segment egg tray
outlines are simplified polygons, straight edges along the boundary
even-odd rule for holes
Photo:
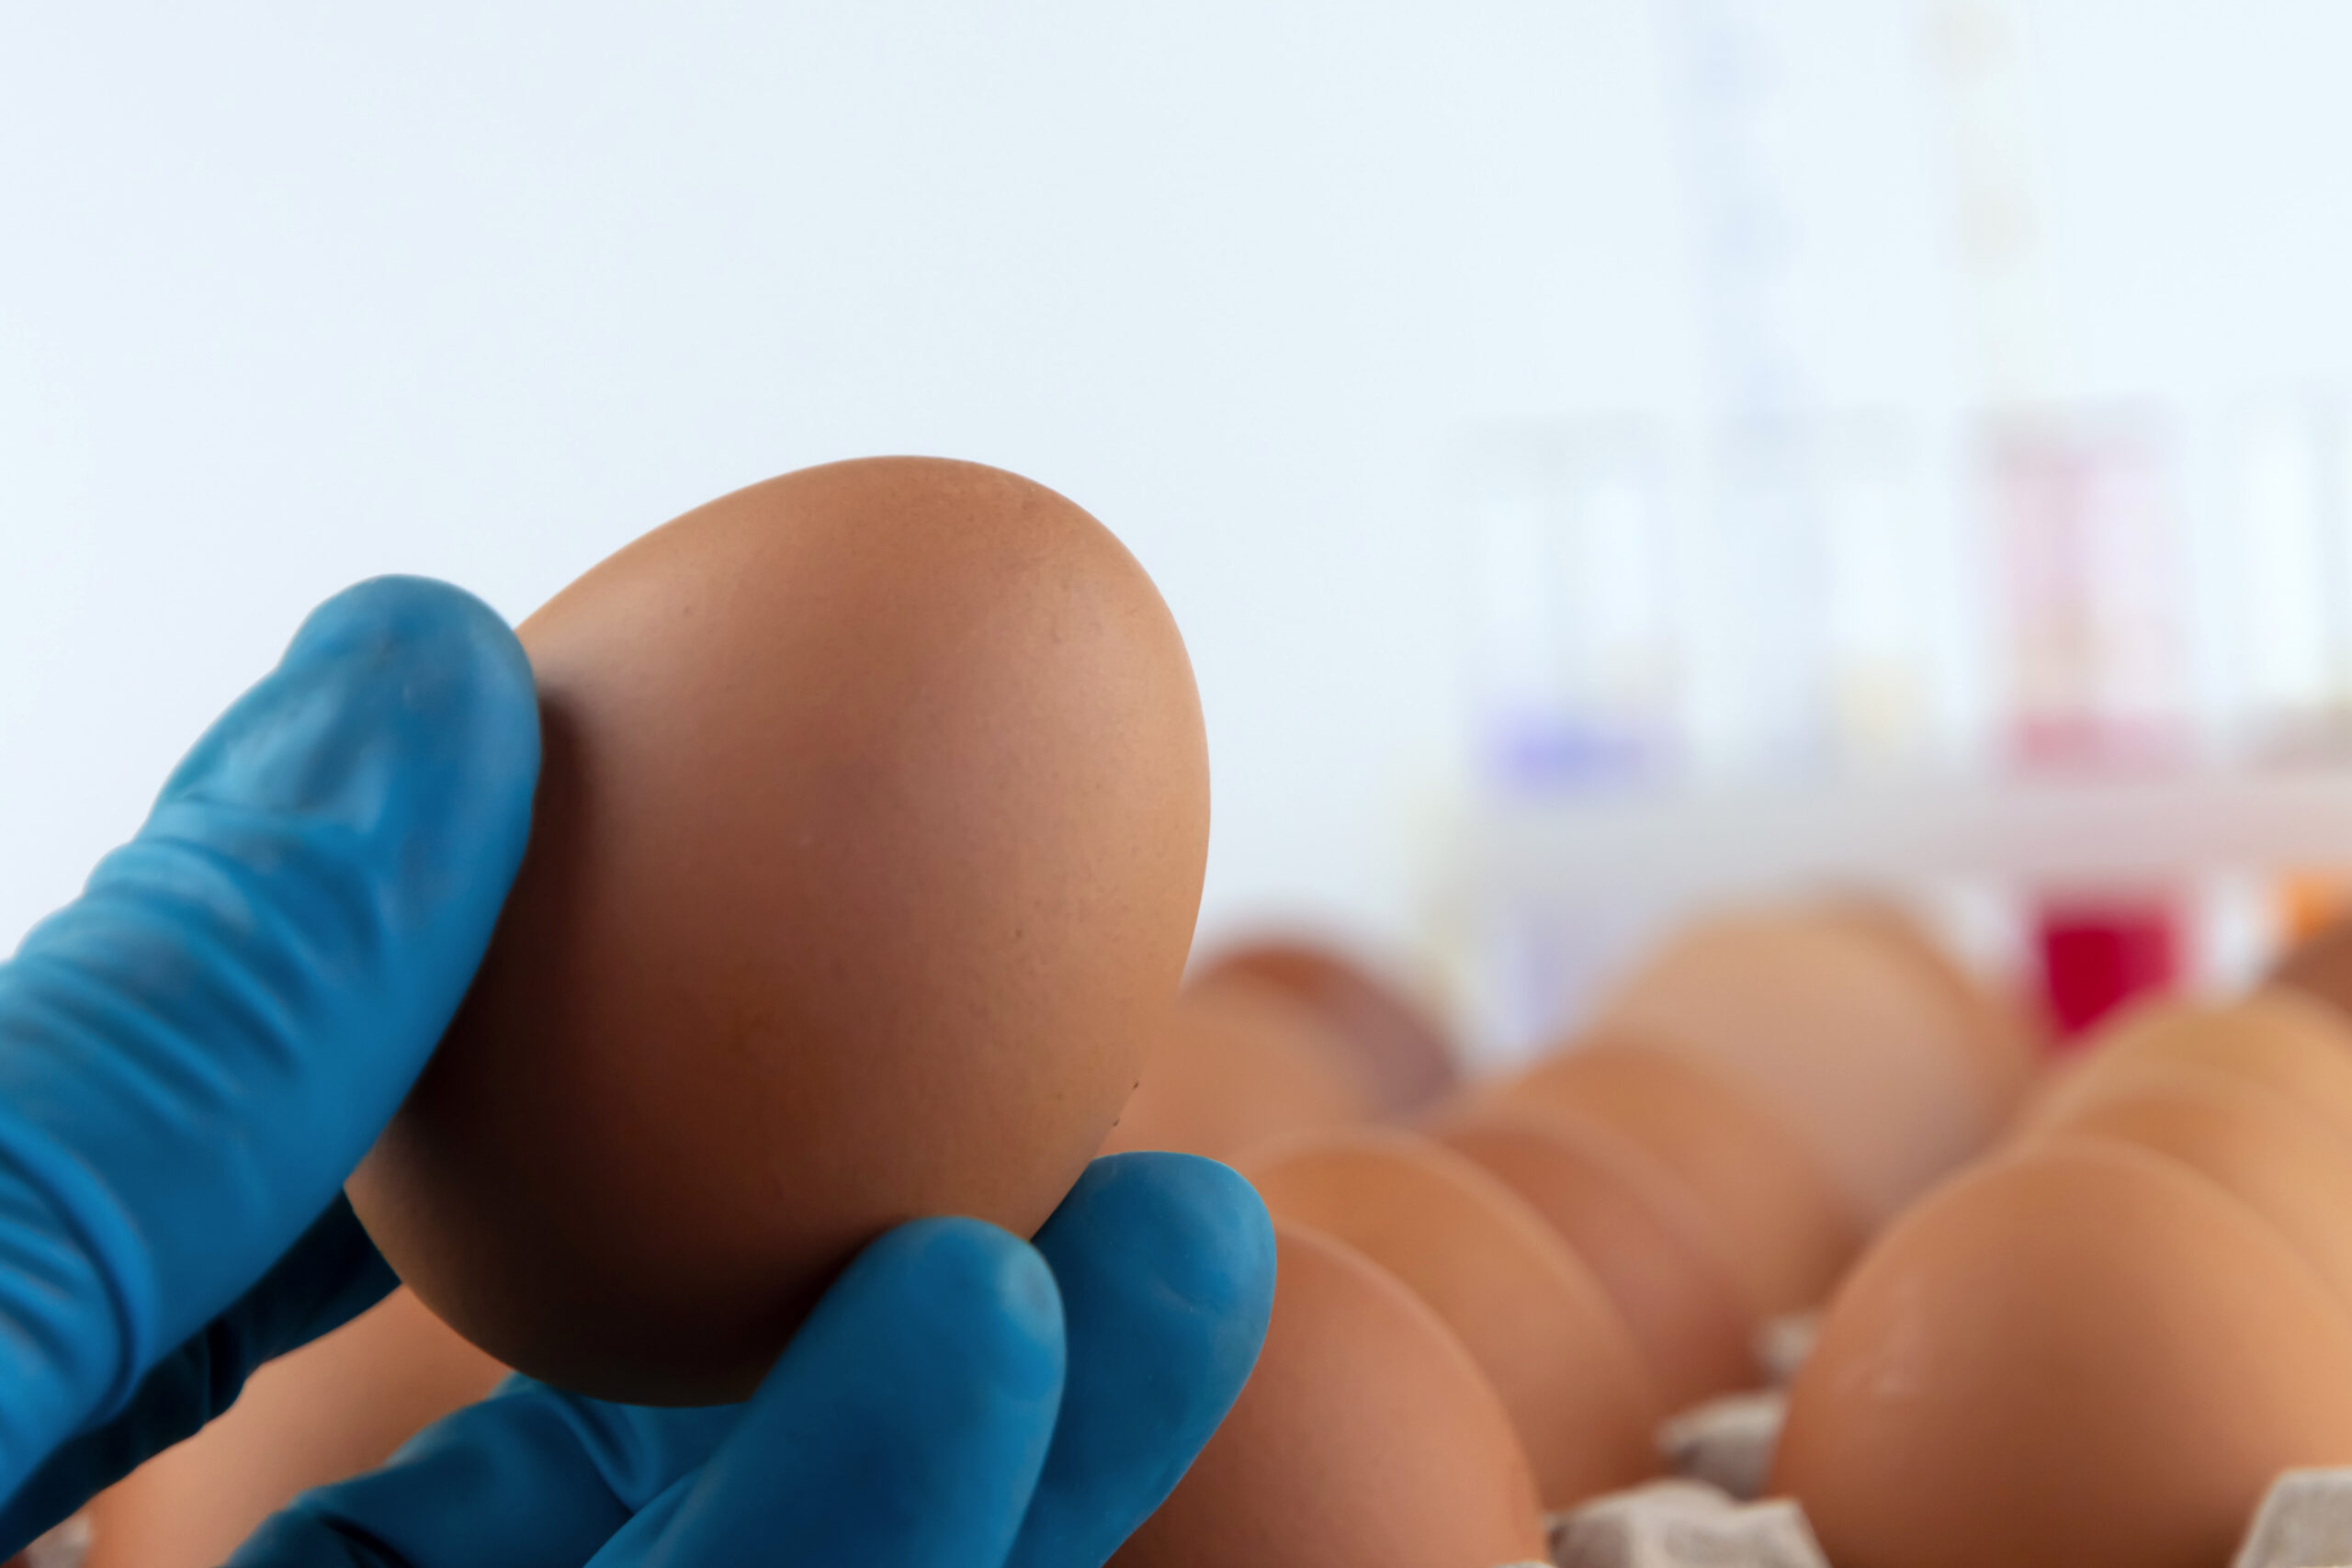
[[[1607,1495],[1553,1517],[1548,1529],[1551,1568],[1829,1568],[1797,1503],[1787,1499],[1745,1503],[1706,1483],[1676,1478]]]
[[[1599,1497],[1549,1519],[1549,1563],[1532,1568],[1833,1568],[1794,1499],[1759,1499],[1785,1402],[1779,1390],[1767,1390],[1710,1401],[1669,1420],[1661,1430],[1661,1446],[1677,1477]],[[2233,1568],[2352,1568],[2352,1468],[2290,1470],[2273,1481],[2233,1562]]]

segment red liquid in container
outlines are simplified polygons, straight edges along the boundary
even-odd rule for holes
[[[2038,913],[2036,937],[2042,971],[2044,998],[2058,1042],[2071,1044],[2124,1003],[2143,994],[2170,987],[2178,976],[2181,957],[2178,916],[2168,900],[2153,897],[2044,904]]]

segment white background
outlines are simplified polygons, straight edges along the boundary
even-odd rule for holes
[[[998,462],[1064,490],[1118,531],[1159,580],[1190,640],[1211,725],[1216,820],[1206,924],[1292,908],[1396,940],[1412,920],[1418,828],[1463,752],[1462,553],[1446,475],[1466,433],[1494,420],[1628,410],[1695,419],[1710,397],[1671,17],[1637,0],[1451,0],[1446,4],[1072,4],[153,6],[0,3],[0,952],[134,826],[168,764],[323,594],[380,570],[445,575],[518,616],[620,542],[695,502],[774,472],[865,452],[929,451]],[[2351,8],[2312,0],[2045,0],[2029,37],[2051,288],[2070,393],[2156,398],[2198,416],[2248,393],[2352,371]],[[1770,31],[1782,70],[1773,152],[1794,245],[1792,318],[1812,396],[1942,418],[1971,395],[1951,252],[1949,175],[1922,7],[1892,0],[1772,0]]]

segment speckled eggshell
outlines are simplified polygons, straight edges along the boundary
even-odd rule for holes
[[[1427,1304],[1383,1269],[1336,1240],[1277,1221],[1277,1286],[1265,1346],[1240,1397],[1174,1491],[1111,1560],[1114,1568],[1486,1568],[1543,1559],[1544,1542],[1536,1490],[1503,1404],[1464,1347]]]
[[[1377,1100],[1356,1055],[1322,1017],[1286,991],[1258,982],[1236,979],[1216,986],[1187,987],[1155,1032],[1136,1088],[1102,1148],[1104,1154],[1143,1149],[1170,1150],[1226,1160],[1256,1145],[1292,1134],[1358,1124],[1374,1116]]]
[[[1329,945],[1301,937],[1266,937],[1227,947],[1200,970],[1193,984],[1207,988],[1232,979],[1272,985],[1289,992],[1317,1011],[1357,1055],[1373,1087],[1380,1114],[1398,1116],[1436,1100],[1456,1084],[1459,1075],[1455,1055],[1445,1034],[1426,1010],[1371,967]]]
[[[1572,1043],[1500,1088],[1489,1098],[1541,1116],[1555,1110],[1610,1127],[1651,1154],[1681,1183],[1713,1225],[1751,1313],[1758,1319],[1816,1305],[1857,1250],[1864,1233],[1854,1209],[1799,1136],[1744,1089],[1687,1059],[1619,1042],[1589,1039]]]
[[[1368,1129],[1295,1139],[1262,1151],[1240,1165],[1275,1216],[1334,1235],[1393,1274],[1431,1304],[1484,1369],[1511,1414],[1544,1504],[1553,1508],[1647,1478],[1662,1466],[1653,1435],[1664,1413],[1637,1345],[1600,1283],[1523,1201],[1469,1160],[1414,1134]]]
[[[1466,1110],[1434,1122],[1430,1134],[1510,1187],[1545,1220],[1601,1282],[1641,1349],[1668,1409],[1680,1409],[1715,1393],[1758,1385],[1764,1381],[1752,1349],[1756,1326],[1721,1244],[1703,1211],[1665,1168],[1637,1144],[1597,1122],[1563,1112],[1544,1119],[1507,1109]]]
[[[1182,637],[1148,577],[1110,533],[1069,501],[1019,477],[968,463],[888,457],[814,468],[736,492],[660,528],[590,570],[520,628],[539,687],[544,761],[527,854],[477,982],[434,1060],[347,1189],[365,1224],[404,1280],[454,1327],[503,1361],[576,1391],[633,1403],[700,1404],[743,1397],[847,1258],[885,1228],[919,1214],[963,1213],[1031,1235],[1092,1157],[1138,1075],[1146,1025],[1173,997],[1191,942],[1205,858],[1209,790],[1202,717]]]
[[[1801,908],[1723,916],[1690,924],[1623,982],[1601,1005],[1595,1028],[1684,1056],[1741,1085],[1799,1134],[1866,1224],[1875,1227],[1935,1179],[1986,1145],[2002,1125],[2008,1101],[1985,1075],[1969,1021],[1912,960],[1855,922]]]
[[[1792,1388],[1770,1488],[1795,1496],[1838,1568],[2224,1568],[2257,1500],[2282,1468],[2352,1462],[2352,1319],[2289,1246],[2207,1179],[2169,1158],[2108,1138],[2059,1138],[1990,1162],[1944,1185],[1887,1231],[1841,1290]]]

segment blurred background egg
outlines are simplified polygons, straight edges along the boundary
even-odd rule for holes
[[[2352,1144],[2276,1092],[2214,1069],[2170,1064],[2132,1063],[2078,1102],[2068,1113],[2036,1129],[2035,1135],[2114,1138],[2179,1161],[2216,1184],[2256,1214],[2318,1272],[2348,1312],[2352,1310]]]
[[[2058,1138],[1979,1168],[1939,1189],[1884,1233],[1840,1291],[1792,1389],[1770,1486],[1795,1497],[1838,1568],[2224,1568],[2257,1500],[2283,1467],[2352,1463],[2352,1318],[2311,1265],[2215,1183],[2173,1159],[2108,1138]]]
[[[1860,931],[1935,990],[1961,1021],[1969,1057],[1981,1077],[1984,1096],[1997,1116],[2008,1112],[2029,1089],[2047,1048],[2021,998],[2012,993],[2013,978],[1997,981],[1972,970],[1913,914],[1891,898],[1849,893],[1821,901],[1815,911],[1817,918]]]
[[[2029,1119],[2042,1123],[2064,1120],[2075,1106],[2103,1092],[2103,1087],[2130,1066],[2158,1063],[2211,1068],[2281,1094],[2352,1141],[2352,1021],[2291,987],[2271,987],[2225,1003],[2155,1002],[2134,1009],[2095,1034],[2075,1066],[2064,1071],[2033,1100]]]
[[[1379,1100],[1362,1056],[1326,1020],[1286,988],[1235,976],[1216,984],[1189,986],[1151,1031],[1137,1082],[1101,1152],[1159,1148],[1226,1159],[1252,1145],[1287,1134],[1356,1124],[1373,1117]]]
[[[2011,1090],[1990,1071],[1979,1020],[1962,1010],[1950,988],[1894,944],[1855,920],[1810,910],[1774,909],[1707,919],[1687,926],[1634,970],[1600,1005],[1597,1028],[1691,1060],[1739,1085],[1796,1129],[1865,1224],[1878,1224],[1926,1184],[1985,1144],[2000,1124]]]
[[[1862,1219],[1795,1133],[1743,1090],[1689,1060],[1607,1038],[1576,1042],[1492,1092],[1498,1100],[1540,1118],[1553,1113],[1599,1122],[1647,1151],[1681,1183],[1711,1222],[1752,1314],[1759,1318],[1812,1305],[1821,1299],[1861,1242]]]
[[[833,1272],[886,1226],[920,1213],[960,1213],[1034,1233],[1100,1145],[1137,1077],[1149,1025],[1173,995],[1193,932],[1209,818],[1201,715],[1182,637],[1148,577],[1106,529],[1059,494],[996,468],[934,459],[885,458],[814,468],[733,493],[644,536],[570,586],[520,628],[539,686],[545,755],[529,848],[486,960],[461,1011],[407,1101],[348,1185],[355,1209],[405,1282],[462,1334],[506,1363],[578,1391],[639,1403],[711,1403],[747,1394]]]
[[[1111,1559],[1114,1568],[1200,1568],[1208,1563],[1254,1568],[1491,1568],[1542,1559],[1545,1543],[1536,1488],[1503,1402],[1466,1349],[1429,1305],[1392,1276],[1340,1242],[1277,1219],[1277,1286],[1268,1335],[1255,1369],[1231,1412],[1164,1504]]]
[[[1756,1325],[1703,1211],[1653,1156],[1602,1124],[1562,1113],[1541,1120],[1505,1110],[1466,1110],[1432,1127],[1432,1136],[1508,1186],[1548,1223],[1604,1288],[1644,1354],[1653,1380],[1669,1410],[1762,1381],[1752,1349]]]
[[[2270,976],[2278,985],[2300,991],[2344,1014],[2352,1017],[2352,919],[2336,919],[2293,946],[2282,957]]]
[[[1222,949],[1195,976],[1194,985],[1206,989],[1232,980],[1263,983],[1288,992],[1311,1008],[1348,1044],[1362,1064],[1382,1115],[1399,1115],[1432,1101],[1453,1087],[1460,1075],[1454,1050],[1425,1008],[1369,966],[1325,942],[1299,936],[1263,936]]]
[[[1600,1281],[1522,1200],[1471,1162],[1423,1138],[1399,1132],[1361,1131],[1301,1137],[1261,1151],[1241,1167],[1275,1216],[1341,1240],[1408,1285],[1437,1312],[1485,1371],[1509,1409],[1545,1506],[1555,1508],[1648,1477],[1661,1468],[1653,1431],[1664,1413],[1637,1344]]]
[[[507,1370],[453,1332],[403,1288],[334,1331],[256,1370],[228,1412],[195,1436],[152,1458],[91,1502],[91,1540],[82,1568],[209,1568],[226,1560],[253,1529],[301,1492],[379,1465],[424,1426],[489,1393]]]

